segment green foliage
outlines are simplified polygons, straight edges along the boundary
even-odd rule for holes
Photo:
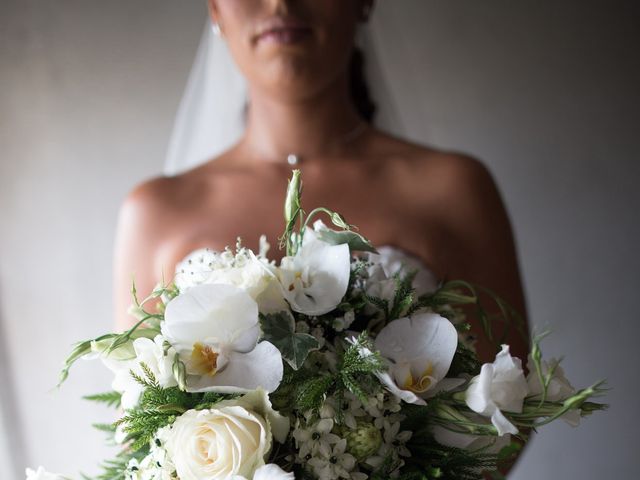
[[[100,353],[106,355],[125,356],[134,356],[132,342],[137,338],[143,337],[152,338],[160,332],[159,322],[163,320],[163,316],[159,314],[152,314],[143,310],[142,304],[136,306],[142,313],[140,318],[133,327],[123,333],[117,334],[113,333],[100,336],[93,339],[76,343],[72,351],[64,361],[59,377],[58,388],[68,378],[69,372],[74,363],[79,359],[91,353]],[[144,326],[153,323],[152,327]],[[160,293],[165,290],[159,290]]]
[[[160,386],[152,372],[145,363],[140,363],[145,376],[140,376],[133,371],[129,372],[133,378],[145,388],[140,400],[139,406],[134,409],[127,411],[126,415],[117,421],[114,426],[124,425],[124,431],[128,433],[132,441],[130,448],[134,451],[144,448],[154,436],[157,430],[171,424],[180,415],[190,409],[197,409],[208,408],[228,396],[211,392],[205,393],[188,393],[181,390],[177,387],[164,388]]]
[[[92,352],[92,342],[115,338],[116,334],[106,334],[108,335],[103,335],[93,340],[88,340],[76,343],[71,352],[64,361],[59,377],[58,387],[64,383],[68,377],[70,369],[75,362],[79,359]]]
[[[372,480],[387,480],[392,477],[391,474],[400,466],[398,459],[394,459],[392,455],[388,455],[378,467],[370,474],[369,479]],[[421,477],[416,477],[417,480]]]
[[[307,365],[302,369],[296,372],[287,372],[278,390],[272,395],[275,405],[290,409],[294,408],[299,411],[319,409],[328,395],[333,394],[339,399],[343,396],[345,391],[349,391],[358,397],[361,401],[366,402],[371,394],[381,387],[375,374],[385,369],[382,359],[373,349],[365,331],[360,336],[339,355],[338,362],[334,371],[321,374],[311,365]]]
[[[279,248],[286,247],[286,251],[287,255],[295,255],[301,240],[295,234],[294,230],[297,219],[302,226],[304,215],[301,205],[302,184],[300,176],[300,170],[292,170],[292,176],[288,183],[284,207],[285,231],[280,238]]]
[[[579,390],[563,401],[548,401],[547,396],[549,387],[556,374],[560,361],[548,363],[548,369],[543,369],[542,351],[540,345],[541,341],[547,334],[546,332],[534,338],[530,356],[534,367],[533,370],[538,377],[541,388],[541,395],[525,399],[522,412],[507,414],[511,421],[518,427],[535,429],[559,418],[567,412],[578,410],[583,417],[594,412],[607,409],[608,405],[590,401],[592,399],[603,395],[607,390],[604,386],[604,382],[599,382],[587,388]]]
[[[420,479],[482,480],[487,473],[497,471],[498,467],[511,464],[521,447],[517,444],[513,443],[496,454],[488,452],[487,448],[468,450],[459,449],[438,444],[430,430],[436,424],[457,432],[487,436],[492,439],[496,439],[496,430],[490,425],[478,424],[466,417],[469,411],[465,404],[458,404],[450,395],[444,394],[432,398],[426,406],[410,405],[403,405],[402,413],[406,417],[401,428],[413,431],[413,435],[406,445],[412,453],[398,478],[407,480]]]
[[[302,465],[298,464],[293,464],[293,470],[296,480],[317,480],[317,477],[314,475]]]
[[[96,423],[91,425],[93,426],[92,427],[100,431],[108,433],[114,433],[116,429],[116,427],[111,423],[106,424],[104,423]]]
[[[128,464],[131,459],[134,458],[141,460],[148,454],[148,449],[143,449],[136,452],[126,451],[121,452],[113,459],[104,461],[100,466],[102,472],[93,478],[83,474],[82,477],[85,480],[125,480],[125,472]]]
[[[452,310],[458,307],[472,307],[472,311],[481,327],[486,338],[498,348],[500,344],[504,343],[507,336],[512,328],[516,328],[523,338],[529,338],[524,328],[525,324],[521,315],[505,301],[489,289],[459,280],[455,280],[444,283],[437,291],[420,296],[409,310],[412,312],[422,308],[427,308],[448,318]],[[505,326],[499,338],[495,335],[493,327],[495,322],[500,322]],[[486,304],[481,298],[481,294],[492,303],[493,309],[498,313],[490,314]]]
[[[170,299],[176,296],[178,292],[175,285],[166,285],[162,283],[156,286],[149,296],[140,301],[138,297],[135,282],[132,282],[131,293],[134,302],[129,311],[137,320],[135,324],[125,332],[106,334],[92,339],[79,342],[75,344],[71,352],[65,360],[59,376],[58,388],[67,379],[71,368],[77,360],[91,353],[100,353],[104,355],[113,355],[117,357],[127,356],[134,357],[132,343],[137,337],[154,338],[160,331],[160,326],[164,318],[163,313],[156,313],[148,312],[144,305],[153,300],[164,296]]]
[[[375,307],[380,310],[383,314],[385,320],[390,319],[390,314],[389,301],[376,296],[368,295],[365,294],[364,297],[367,302]]]
[[[186,391],[186,376],[187,378],[186,368],[185,364],[180,359],[179,355],[175,355],[174,360],[172,364],[172,372],[178,384],[179,390]]]
[[[110,407],[116,408],[120,408],[121,404],[121,400],[122,394],[113,390],[108,392],[102,393],[85,396],[83,398],[86,400],[104,404]]]
[[[473,376],[480,374],[481,363],[476,354],[462,343],[458,341],[456,352],[454,356],[447,376],[453,378],[459,377],[463,374],[467,374]]]
[[[285,229],[279,240],[280,248],[286,247],[287,256],[295,255],[302,243],[306,227],[317,214],[323,213],[328,216],[332,224],[342,230],[336,231],[329,229],[323,230],[317,233],[322,240],[333,245],[347,244],[351,251],[362,251],[377,252],[370,241],[363,236],[353,231],[354,226],[347,223],[343,216],[338,213],[323,207],[315,208],[307,216],[301,206],[302,186],[300,170],[292,170],[292,175],[288,183],[284,207]],[[296,223],[300,224],[298,232],[294,232]]]
[[[365,404],[368,399],[367,393],[371,392],[374,386],[378,386],[379,382],[374,374],[384,371],[385,367],[382,359],[373,346],[365,330],[345,351],[338,364],[336,385],[338,390],[348,390],[355,395]]]
[[[403,474],[398,478],[403,479],[423,478],[427,479],[470,480],[481,480],[485,478],[482,472],[491,471],[496,471],[498,464],[498,455],[486,453],[482,450],[469,451],[438,444],[432,436],[423,431],[415,434],[407,445],[412,455],[406,459],[406,466],[403,470]]]
[[[115,446],[118,444],[115,440],[116,426],[112,423],[93,423],[92,426],[93,428],[106,434],[106,442],[108,445]]]
[[[309,378],[298,386],[295,403],[300,411],[309,410],[317,410],[322,404],[326,396],[330,389],[335,386],[336,379],[334,375],[328,374]]]
[[[388,320],[391,320],[403,317],[407,313],[414,301],[414,289],[412,285],[414,278],[418,271],[413,271],[403,276],[398,273],[393,276],[396,286],[391,308],[388,315]]]
[[[418,271],[412,271],[403,275],[399,273],[394,274],[393,279],[395,283],[394,295],[391,301],[374,296],[368,295],[364,295],[364,300],[381,311],[384,322],[378,326],[382,327],[385,324],[393,320],[407,316],[417,311],[415,295],[415,290],[412,285],[414,278]]]
[[[332,245],[347,244],[351,252],[358,251],[377,253],[377,251],[370,242],[370,241],[358,233],[350,230],[337,231],[329,229],[323,229],[318,233],[318,237],[322,240]]]
[[[278,348],[283,357],[293,369],[297,370],[302,366],[310,352],[317,349],[319,346],[317,339],[311,335],[303,333],[296,333],[294,320],[285,311],[274,314],[260,315],[263,334],[263,338],[271,343]]]

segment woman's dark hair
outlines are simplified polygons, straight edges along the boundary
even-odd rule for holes
[[[365,76],[365,58],[361,49],[355,46],[350,61],[349,70],[350,86],[349,84],[351,98],[359,114],[369,123],[373,124],[375,118],[376,106],[371,97],[369,88]]]

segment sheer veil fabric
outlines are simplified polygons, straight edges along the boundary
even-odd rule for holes
[[[214,34],[210,21],[207,21],[177,114],[168,147],[164,173],[169,176],[179,174],[211,159],[233,145],[242,135],[244,128],[244,111],[247,99],[247,87],[244,79],[236,67],[223,38]],[[389,80],[383,69],[378,47],[386,30],[393,28],[393,22],[386,20],[382,23],[381,16],[374,13],[368,23],[359,27],[356,43],[364,52],[366,76],[372,95],[377,107],[376,125],[395,134],[403,135],[405,130],[388,86]],[[386,47],[385,54],[390,55],[390,51]]]

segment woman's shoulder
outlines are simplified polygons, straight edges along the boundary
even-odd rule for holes
[[[173,205],[180,189],[180,180],[176,177],[157,176],[153,178],[143,181],[135,186],[125,197],[121,207],[121,215],[137,217],[140,220],[146,220],[154,218],[156,214],[166,211]]]
[[[494,180],[488,168],[480,159],[470,154],[458,151],[442,149],[410,141],[382,133],[378,138],[379,150],[388,161],[390,172],[405,189],[418,197],[427,196],[432,200],[434,196],[441,197],[456,197],[459,201],[470,200],[475,201],[478,196],[484,196],[496,189]]]
[[[157,176],[143,181],[135,186],[125,197],[120,207],[118,223],[120,231],[135,232],[136,237],[148,239],[147,240],[164,238],[164,232],[173,228],[183,220],[186,205],[195,205],[198,190],[204,190],[204,187],[199,187],[198,183],[191,180],[187,181],[184,176],[177,176]]]
[[[211,185],[206,184],[208,177],[203,176],[198,173],[200,166],[186,172],[171,176],[160,175],[143,181],[138,184],[128,193],[123,202],[122,209],[147,214],[152,214],[160,212],[171,214],[173,210],[189,204],[193,205],[194,201],[205,192],[211,191]]]

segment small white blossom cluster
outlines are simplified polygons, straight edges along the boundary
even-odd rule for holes
[[[171,427],[165,427],[158,430],[150,445],[150,450],[149,454],[139,461],[135,457],[130,460],[124,473],[125,480],[178,480],[176,470],[167,451],[165,446],[170,434]]]
[[[341,402],[333,396],[327,398],[318,415],[308,411],[297,420],[293,435],[297,450],[294,462],[310,467],[315,475],[321,480],[331,480],[340,478],[356,480],[364,480],[368,478],[368,472],[380,467],[385,461],[397,466],[390,476],[396,475],[403,464],[402,457],[409,457],[410,453],[405,444],[411,437],[411,431],[401,431],[401,423],[405,418],[400,412],[401,408],[400,399],[385,392],[381,392],[369,398],[368,402],[364,403],[351,393],[347,392]]]

